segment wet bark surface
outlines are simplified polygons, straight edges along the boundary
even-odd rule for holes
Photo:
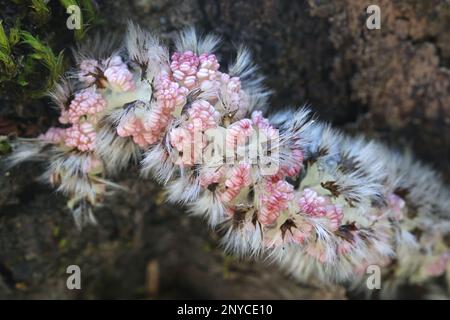
[[[121,33],[128,18],[162,34],[166,39],[185,26],[194,25],[200,30],[219,34],[225,39],[219,51],[223,61],[231,60],[236,46],[243,42],[253,51],[255,60],[266,77],[266,84],[273,92],[271,103],[273,110],[288,106],[297,107],[309,103],[322,119],[327,120],[351,133],[359,132],[402,148],[411,148],[421,159],[434,165],[448,177],[450,168],[450,9],[447,1],[379,1],[382,19],[381,30],[369,30],[365,27],[367,2],[358,0],[332,1],[271,1],[137,0],[99,1],[100,11],[106,23],[98,29]],[[323,298],[345,298],[349,296],[342,287],[326,288],[318,286],[313,280],[308,284],[297,283],[267,263],[242,260],[222,253],[216,232],[209,231],[205,221],[188,216],[183,208],[164,203],[161,188],[153,182],[139,179],[136,167],[118,180],[130,190],[111,197],[96,213],[99,225],[78,231],[62,197],[36,179],[43,168],[36,164],[30,164],[10,171],[0,177],[0,298],[275,298],[292,299]],[[16,132],[30,136],[42,131],[57,118],[42,101],[25,110],[2,99],[2,134]],[[80,265],[82,272],[82,290],[69,291],[66,287],[66,267],[73,264]]]

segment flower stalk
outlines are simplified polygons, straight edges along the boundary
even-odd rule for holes
[[[449,274],[448,248],[450,195],[437,173],[412,158],[389,149],[378,142],[347,136],[316,119],[308,109],[278,112],[267,118],[261,112],[267,108],[268,89],[264,88],[247,50],[239,48],[235,62],[224,72],[214,51],[219,42],[214,36],[198,37],[192,29],[184,31],[175,42],[175,52],[170,55],[167,47],[163,46],[157,37],[130,24],[124,47],[106,54],[80,49],[77,67],[53,90],[52,97],[60,112],[60,127],[52,128],[34,140],[18,140],[9,161],[11,165],[30,160],[47,160],[50,167],[42,177],[67,194],[78,225],[95,221],[93,210],[111,191],[121,186],[107,180],[128,167],[132,161],[140,161],[142,176],[150,176],[166,186],[169,201],[186,204],[191,212],[204,217],[212,227],[223,229],[223,246],[229,251],[242,256],[265,257],[277,263],[295,277],[305,281],[313,276],[325,282],[346,282],[352,284],[363,284],[368,266],[378,265],[389,282],[390,293],[405,284],[430,284],[438,277]]]

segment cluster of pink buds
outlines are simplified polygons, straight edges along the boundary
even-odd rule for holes
[[[104,60],[88,59],[83,59],[79,64],[79,69],[77,73],[78,80],[84,85],[91,86],[97,83],[101,86],[107,85],[114,89],[122,91],[130,91],[135,89],[135,83],[133,75],[126,64],[120,56],[116,55]]]
[[[52,127],[45,134],[40,136],[41,139],[48,140],[58,144],[64,142],[66,146],[76,148],[81,151],[90,151],[94,150],[96,133],[95,128],[95,124],[99,118],[95,117],[100,113],[106,109],[106,103],[101,94],[97,93],[93,88],[88,88],[76,93],[67,110],[62,110],[59,120],[62,124],[69,124],[72,126],[66,129]]]
[[[84,122],[80,124],[75,124],[71,127],[66,130],[66,136],[65,143],[67,146],[76,148],[81,151],[93,151],[95,148],[95,140],[96,134],[95,129],[92,124],[88,122]]]
[[[72,196],[71,207],[75,211],[95,206],[106,187],[106,172],[112,174],[124,169],[131,160],[141,159],[143,174],[151,173],[159,181],[167,183],[169,200],[189,204],[192,212],[205,216],[213,227],[220,226],[227,229],[224,241],[225,247],[237,254],[269,257],[287,269],[296,277],[305,281],[313,276],[323,281],[361,281],[366,273],[360,270],[374,264],[384,267],[386,276],[393,276],[402,283],[417,281],[425,283],[449,270],[449,252],[448,248],[450,193],[433,170],[395,153],[376,143],[343,135],[311,117],[310,110],[280,112],[269,118],[252,108],[265,106],[266,89],[262,88],[246,51],[240,51],[228,71],[222,70],[213,49],[217,42],[213,37],[199,38],[192,32],[183,32],[172,55],[152,36],[131,25],[125,54],[118,56],[83,59],[79,64],[72,92],[61,84],[53,95],[61,109],[60,121],[66,128],[51,128],[39,138],[38,145],[51,144],[51,148],[19,149],[12,157],[16,163],[40,152],[48,152],[48,159],[54,162],[48,175],[63,191]],[[275,170],[265,170],[266,165]]]
[[[245,93],[242,89],[240,79],[237,77],[231,77],[226,74],[221,74],[221,81],[225,88],[225,95],[221,98],[226,100],[226,102],[229,106],[229,111],[235,113],[237,118],[241,118],[245,116],[248,112],[248,99]]]
[[[73,124],[80,122],[84,116],[91,116],[101,112],[106,108],[106,102],[103,98],[101,94],[97,93],[91,88],[87,88],[75,94],[74,99],[70,102],[69,108],[66,112],[66,117],[63,119]]]
[[[191,51],[187,51],[183,53],[176,52],[172,56],[172,61],[170,66],[173,73],[173,77],[180,83],[187,88],[191,89],[195,87],[197,83],[196,75],[199,64],[199,57]]]
[[[342,222],[343,216],[343,212],[341,208],[337,205],[331,204],[331,200],[326,196],[321,196],[316,193],[313,189],[305,188],[302,193],[298,201],[299,210],[303,213],[313,217],[323,217],[327,219],[329,230],[336,231]]]
[[[207,53],[204,53],[199,56],[200,65],[196,74],[198,81],[201,90],[206,91],[210,90],[216,85],[217,81],[216,81],[219,74],[220,65],[215,55]]]
[[[228,133],[226,138],[227,146],[228,148],[235,149],[236,147],[245,143],[246,139],[252,135],[254,131],[252,121],[249,119],[243,119],[231,124],[228,128]]]
[[[90,151],[94,150],[96,133],[94,125],[97,121],[96,115],[102,112],[106,107],[106,103],[101,94],[95,92],[94,88],[86,88],[75,94],[75,95],[69,106],[68,110],[63,110],[59,121],[64,124],[69,123],[73,125],[66,130],[66,135],[65,144],[69,147],[74,147],[81,151]]]
[[[63,127],[52,127],[38,137],[39,143],[49,143],[53,145],[48,151],[52,156],[53,163],[45,174],[52,184],[59,184],[59,189],[70,197],[68,205],[73,212],[77,225],[81,227],[85,223],[96,223],[92,213],[92,208],[96,206],[106,191],[106,186],[115,186],[110,182],[104,180],[105,173],[104,159],[101,155],[100,146],[108,147],[112,140],[103,134],[99,134],[107,121],[109,114],[114,113],[117,103],[110,97],[114,96],[119,101],[128,94],[133,96],[133,92],[136,88],[135,76],[121,57],[116,54],[107,59],[84,58],[80,61],[78,69],[75,73],[77,77],[69,77],[56,87],[51,96],[60,108],[59,122]],[[119,121],[119,125],[113,130],[120,132],[124,137],[126,132],[138,130],[132,127],[130,120],[134,117],[126,118],[130,122]],[[136,137],[135,143],[142,143],[140,137]],[[103,155],[111,153],[103,151]]]
[[[106,68],[104,72],[104,76],[105,76],[109,84],[118,88],[123,91],[130,91],[135,89],[135,83],[133,75],[127,66],[122,60],[121,56],[115,56],[106,61]]]
[[[173,118],[172,113],[176,108],[181,106],[185,103],[188,90],[184,87],[180,86],[177,82],[173,81],[168,73],[164,72],[157,76],[154,83],[156,102],[150,111],[140,119],[136,119],[135,130],[128,133],[127,136],[133,136],[133,139],[143,148],[156,142],[160,139],[170,122]],[[118,130],[119,135],[124,136],[119,132]]]
[[[145,130],[143,123],[143,120],[134,114],[130,114],[129,116],[122,118],[117,127],[117,134],[122,137],[132,137],[133,141],[142,148],[147,147],[149,143],[153,142],[155,139],[151,132]]]
[[[277,129],[270,124],[268,119],[264,117],[261,111],[253,111],[251,115],[251,120],[254,125],[259,129],[259,132],[265,134],[268,141],[278,141],[279,133]],[[303,162],[303,155],[301,149],[296,149],[295,154],[295,160],[302,160],[298,162],[294,162],[290,165],[296,168],[295,171],[299,170],[298,173],[300,173],[301,166]],[[287,167],[283,169],[283,165],[281,162],[280,167],[280,171],[283,171],[282,174],[285,174],[286,169],[292,170]],[[301,158],[299,157],[301,152]]]
[[[304,157],[302,150],[298,149],[293,149],[292,151],[290,163],[286,164],[287,163],[281,163],[280,166],[279,172],[279,176],[284,177],[284,176],[293,177],[297,176],[300,174],[303,161]]]
[[[252,181],[250,169],[251,169],[250,165],[246,164],[241,164],[236,167],[232,169],[224,183],[226,189],[221,195],[221,200],[226,203],[230,202],[240,193],[241,189],[250,185]]]
[[[326,207],[328,203],[327,199],[323,196],[319,196],[315,191],[308,188],[303,190],[303,191],[301,196],[298,201],[300,211],[306,214],[313,216],[318,216],[320,217],[326,215]]]
[[[259,221],[264,225],[269,225],[275,222],[279,216],[282,211],[287,209],[289,203],[294,197],[293,187],[285,181],[280,180],[276,182],[269,181],[268,180],[264,186],[264,190],[260,197],[261,202],[260,209],[260,214]]]
[[[219,120],[220,115],[208,101],[202,100],[198,100],[193,103],[191,107],[188,111],[189,117],[192,121],[196,120],[201,122],[201,130],[204,131],[208,130],[208,129],[217,127]]]
[[[191,90],[197,87],[204,91],[210,90],[214,87],[216,78],[219,73],[220,66],[215,55],[208,53],[204,53],[198,56],[190,50],[182,53],[176,52],[172,55],[172,60],[170,66],[173,73],[173,77],[182,85]]]
[[[182,106],[186,102],[186,98],[188,91],[187,87],[180,86],[180,84],[176,82],[171,79],[170,75],[164,72],[155,79],[155,94],[157,102],[161,109],[168,113],[173,112],[177,106]]]

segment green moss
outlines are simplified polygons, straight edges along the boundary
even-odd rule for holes
[[[29,6],[31,10],[30,15],[31,18],[35,24],[39,26],[42,25],[46,24],[50,19],[51,13],[50,9],[44,1],[45,0],[31,0],[31,5]]]
[[[27,31],[21,31],[20,33],[23,43],[28,45],[31,47],[31,51],[28,56],[27,64],[25,64],[25,74],[28,72],[32,73],[34,69],[33,66],[33,60],[34,60],[42,64],[47,70],[47,78],[43,88],[39,90],[32,93],[33,96],[38,97],[42,95],[46,90],[50,89],[64,71],[63,60],[63,50],[57,55],[55,55],[51,48],[42,42]],[[28,84],[24,78],[25,81],[24,84]]]
[[[0,99],[8,100],[14,105],[26,105],[46,94],[63,73],[68,63],[64,55],[64,49],[83,39],[89,29],[99,21],[96,8],[92,0],[62,0],[58,1],[32,0],[0,0],[0,5],[2,9],[0,13]],[[79,5],[82,24],[80,30],[68,30],[66,23],[69,16],[66,10],[69,5]]]

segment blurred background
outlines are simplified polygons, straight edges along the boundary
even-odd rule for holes
[[[291,1],[287,0],[130,0],[107,1],[76,0],[0,0],[0,157],[11,151],[5,136],[14,135],[34,137],[57,122],[57,115],[44,94],[72,63],[70,47],[97,33],[123,33],[126,22],[130,19],[168,39],[184,27],[194,25],[199,31],[216,33],[224,39],[219,55],[224,64],[232,59],[237,46],[243,42],[251,49],[262,74],[266,76],[265,85],[274,92],[270,101],[272,110],[288,106],[296,108],[309,103],[319,117],[352,134],[361,133],[403,150],[412,149],[417,157],[437,168],[448,182],[450,176],[450,2],[446,0],[400,0],[396,1],[328,0]],[[133,298],[292,299],[347,299],[355,296],[340,286],[327,288],[312,279],[307,283],[297,283],[265,262],[243,261],[222,252],[216,233],[209,231],[205,222],[188,216],[182,208],[164,203],[161,187],[149,180],[138,179],[137,167],[118,181],[130,189],[130,193],[120,193],[109,199],[96,213],[100,225],[78,231],[62,197],[36,179],[42,169],[37,164],[28,164],[0,175],[0,298],[53,299]],[[66,8],[72,4],[80,5],[83,18],[82,29],[74,32],[66,28]],[[81,267],[83,289],[70,291],[66,286],[66,268],[73,263]],[[374,3],[381,8],[381,30],[366,29],[366,8]]]

